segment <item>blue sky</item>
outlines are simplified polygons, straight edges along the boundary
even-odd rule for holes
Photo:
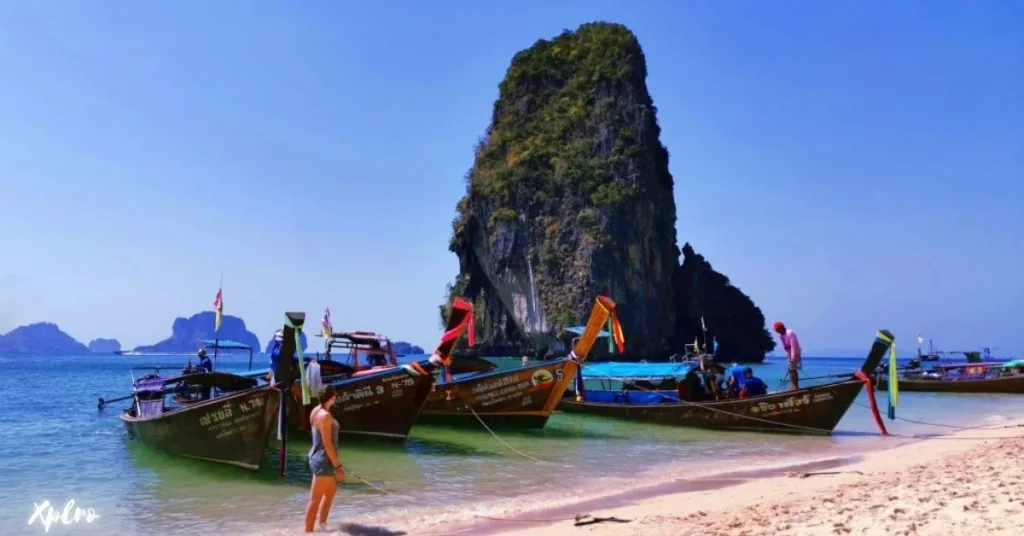
[[[499,83],[513,54],[537,41],[595,19],[625,23],[637,34],[647,56],[650,86],[675,180],[679,234],[760,304],[769,320],[783,319],[801,334],[805,348],[865,347],[876,329],[888,326],[908,349],[919,330],[945,348],[991,345],[1002,354],[1024,354],[1024,61],[1024,4],[1006,1],[557,2],[269,2],[251,0],[8,2],[0,15],[0,200],[0,333],[32,321],[52,320],[79,340],[114,336],[130,347],[168,336],[172,318],[210,308],[222,272],[227,313],[240,315],[264,341],[288,309],[306,310],[314,319],[330,304],[338,328],[377,330],[430,347],[438,336],[437,306],[458,265],[447,249],[451,223],[475,143],[486,127]]]

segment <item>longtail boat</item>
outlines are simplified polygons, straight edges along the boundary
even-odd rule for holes
[[[585,330],[567,357],[538,362],[509,370],[496,370],[496,364],[478,358],[444,359],[440,374],[440,379],[428,397],[420,418],[421,423],[457,425],[478,425],[482,420],[488,427],[543,428],[577,372],[580,356],[585,357],[590,351],[602,327],[611,317],[617,333],[621,333],[615,313],[615,303],[606,297],[598,295]],[[445,339],[455,341],[467,327],[470,346],[474,345],[474,336],[472,327],[473,305],[458,297],[453,304]],[[451,317],[461,317],[461,323],[453,327]]]
[[[268,386],[258,387],[255,379],[237,375],[217,372],[204,372],[173,377],[161,377],[157,368],[145,368],[156,371],[137,380],[133,379],[134,400],[131,408],[124,410],[120,417],[130,438],[137,440],[151,448],[173,455],[232,465],[254,470],[260,469],[278,410],[279,391]],[[212,396],[208,399],[190,394],[197,391],[208,391]]]
[[[433,372],[440,366],[441,360],[449,359],[456,340],[442,340],[432,356],[426,360],[400,365],[393,351],[393,345],[387,337],[367,331],[337,332],[331,330],[326,333],[326,353],[310,359],[319,365],[323,383],[333,385],[337,394],[337,401],[331,409],[332,414],[339,423],[339,435],[351,439],[360,438],[404,441],[420,416],[421,410],[434,382]],[[301,379],[293,372],[285,401],[287,405],[286,417],[289,431],[305,435],[310,433],[309,414],[318,402],[316,393],[309,393],[308,403],[304,404]],[[272,351],[278,353],[279,363],[289,362],[297,369],[295,330],[285,325],[278,340],[281,344]],[[466,319],[461,311],[449,320],[449,331]],[[346,349],[348,353],[344,359],[335,360],[333,356]],[[267,376],[269,370],[249,373],[257,377]]]
[[[904,371],[899,374],[897,381],[898,391],[905,392],[974,393],[1024,394],[1024,359],[1005,362],[980,362],[949,364],[936,364],[928,371]],[[888,390],[888,377],[884,374],[879,374],[876,380],[879,390]]]
[[[582,367],[576,383],[577,391],[574,396],[563,399],[558,407],[562,411],[686,427],[726,430],[784,432],[807,434],[831,434],[863,388],[867,383],[876,422],[885,434],[873,395],[871,374],[875,371],[894,339],[891,333],[883,329],[877,334],[869,354],[859,370],[846,379],[821,385],[745,398],[695,402],[680,397],[681,386],[685,383],[680,379],[699,365],[692,363],[623,363],[586,365]],[[586,380],[621,383],[621,389],[613,389],[607,384],[599,389],[587,389]]]
[[[385,336],[366,331],[329,333],[326,342],[326,353],[314,360],[319,365],[324,384],[334,385],[339,400],[330,410],[340,426],[339,434],[345,436],[405,440],[416,421],[433,383],[433,376],[428,372],[435,367],[428,360],[420,364],[399,365],[390,340]],[[301,412],[291,412],[299,418],[291,423],[294,428],[306,434],[310,433],[309,415],[318,400],[314,395],[310,404],[304,406]],[[293,402],[297,405],[301,398],[301,387],[295,384],[291,390]],[[346,359],[335,360],[332,355],[348,350]]]

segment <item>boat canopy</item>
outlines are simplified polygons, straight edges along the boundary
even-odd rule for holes
[[[1008,362],[973,362],[969,363],[938,364],[933,367],[937,369],[951,370],[967,368],[976,368],[980,367],[984,368],[991,367],[1003,367],[1007,366]]]
[[[1024,359],[1017,359],[1006,362],[1001,365],[1005,368],[1013,368],[1024,367]]]
[[[638,363],[616,362],[602,362],[585,365],[582,370],[582,374],[585,379],[598,378],[622,380],[641,380],[675,378],[681,378],[699,366],[697,363],[690,362],[674,363]]]
[[[205,348],[213,349],[214,348],[225,350],[241,350],[252,351],[252,347],[248,345],[236,341],[228,340],[204,340],[201,341]]]
[[[192,374],[168,378],[158,378],[139,380],[135,385],[136,392],[160,392],[170,387],[180,386],[189,387],[193,386],[210,387],[215,387],[228,391],[234,391],[255,388],[258,384],[256,379],[234,374],[213,372],[209,373]]]
[[[370,345],[374,343],[382,344],[390,344],[390,339],[383,335],[371,332],[363,331],[353,331],[351,332],[336,332],[331,334],[331,339],[346,341],[353,344],[366,345]]]

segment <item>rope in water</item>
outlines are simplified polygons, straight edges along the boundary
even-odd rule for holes
[[[558,464],[546,460],[542,460],[529,455],[522,452],[512,446],[504,440],[496,433],[492,430],[473,408],[471,405],[463,401],[463,403],[469,410],[481,425],[496,439],[507,448],[513,452],[527,459],[543,463],[558,465],[565,467],[572,467],[565,464]]]
[[[395,496],[396,494],[385,489],[375,485],[371,482],[361,477],[357,474],[346,467],[342,464],[339,463],[347,475],[351,475],[364,484],[376,490],[391,496]]]
[[[1008,426],[994,423],[974,426],[963,426],[917,420],[904,417],[896,416],[894,420],[898,420],[914,424],[945,428],[951,429],[957,431],[991,428],[997,428],[1001,426],[1008,428],[1020,427],[1022,425],[1014,425]],[[870,409],[870,406],[856,401],[853,403],[858,406]]]

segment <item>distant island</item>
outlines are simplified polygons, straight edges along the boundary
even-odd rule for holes
[[[93,353],[118,353],[121,349],[121,345],[119,341],[115,339],[110,339],[98,338],[89,342],[88,346],[88,350]]]
[[[477,343],[472,350],[481,355],[519,355],[545,352],[542,341],[565,335],[565,329],[585,324],[598,293],[614,299],[625,336],[625,358],[658,359],[684,353],[693,340],[717,340],[720,360],[760,363],[776,345],[756,304],[687,242],[678,240],[674,180],[669,168],[669,153],[661,141],[656,108],[646,85],[647,69],[644,53],[635,35],[624,25],[595,22],[538,42],[513,56],[492,109],[491,121],[474,152],[476,158],[466,178],[466,193],[457,204],[449,250],[458,257],[459,272],[448,286],[448,299],[440,306],[443,323],[452,297],[461,296],[476,304]],[[686,203],[708,203],[714,200],[689,198]],[[701,179],[685,176],[687,183]]]
[[[40,322],[18,327],[6,334],[0,336],[0,353],[64,355],[83,355],[89,353],[89,349],[69,335],[60,330],[56,324],[47,322]]]
[[[115,338],[96,338],[85,345],[62,331],[55,323],[39,322],[19,327],[0,336],[0,354],[75,355],[102,354],[113,354],[122,351],[121,343]],[[215,340],[214,327],[215,312],[204,311],[187,318],[176,318],[172,324],[172,335],[156,344],[137,347],[132,351],[142,353],[193,353],[203,345],[203,340]],[[226,315],[222,319],[222,324],[219,336],[220,340],[237,342],[251,346],[254,352],[259,352],[261,347],[257,336],[246,329],[244,321],[238,317]],[[394,341],[394,350],[396,354],[418,355],[427,353],[421,347],[402,341]],[[304,331],[300,336],[304,352],[309,350],[306,335]],[[272,341],[268,341],[264,352],[269,352]]]
[[[394,348],[393,349],[396,354],[409,355],[421,355],[426,353],[423,348],[404,341],[393,341]]]
[[[187,318],[178,317],[174,320],[171,328],[173,333],[166,339],[155,344],[135,347],[134,352],[145,353],[189,353],[197,351],[202,345],[204,340],[212,340],[216,338],[238,342],[252,347],[254,352],[258,352],[261,347],[257,336],[246,329],[245,322],[239,317],[228,315],[223,315],[221,328],[218,335],[214,333],[215,321],[215,313],[211,311],[204,311]]]

